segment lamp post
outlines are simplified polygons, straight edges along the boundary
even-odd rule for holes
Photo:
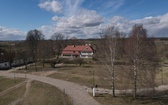
[[[162,68],[160,69],[161,73],[161,82],[163,86],[163,69]]]
[[[93,89],[95,84],[94,81],[94,69],[93,71]]]
[[[25,80],[26,78],[26,69],[25,71]]]

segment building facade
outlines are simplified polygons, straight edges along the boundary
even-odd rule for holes
[[[87,45],[68,45],[67,47],[63,49],[61,56],[65,58],[79,58],[77,57],[84,58],[92,58],[93,54],[93,50],[91,46]]]

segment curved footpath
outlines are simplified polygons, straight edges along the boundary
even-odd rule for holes
[[[28,74],[26,74],[26,78],[31,80],[35,80],[49,84],[54,86],[63,91],[65,91],[66,94],[70,95],[73,100],[73,105],[102,105],[99,103],[90,96],[82,86],[66,81],[61,80],[57,79],[49,78],[50,77],[39,76]],[[0,71],[0,76],[11,77],[9,78],[14,78],[14,73],[10,73],[6,71]],[[17,73],[16,72],[15,77],[18,77],[25,78],[25,74],[21,74]]]

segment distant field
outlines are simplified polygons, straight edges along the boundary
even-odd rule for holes
[[[162,71],[158,72],[156,75],[156,81],[157,85],[162,85],[162,78],[163,80],[163,84],[168,84],[168,66],[164,66],[163,68],[162,66]]]

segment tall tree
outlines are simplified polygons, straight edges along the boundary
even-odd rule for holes
[[[44,40],[44,36],[40,31],[35,29],[36,30],[30,30],[27,34],[26,41],[29,47],[30,54],[32,55],[35,63],[35,69],[37,70],[36,64],[37,58],[38,45],[41,40]]]
[[[45,65],[45,61],[44,63],[45,59],[53,57],[52,52],[52,47],[50,46],[52,46],[50,41],[44,40],[46,41],[40,41],[38,49],[38,56],[39,60],[43,63],[43,68]]]
[[[66,39],[64,35],[60,33],[54,33],[51,37],[51,38],[53,41],[53,51],[54,49],[53,53],[54,51],[58,59],[59,57],[60,56],[63,49],[66,45]]]
[[[98,56],[99,60],[102,64],[102,65],[106,65],[105,66],[108,71],[108,72],[110,75],[111,80],[112,84],[112,94],[115,98],[115,70],[114,66],[115,67],[114,63],[116,59],[117,53],[116,54],[117,50],[117,46],[118,40],[119,39],[121,34],[118,30],[113,27],[108,27],[105,31],[101,37],[101,41],[98,45],[97,48],[97,52],[96,52]]]
[[[153,42],[150,38],[149,39],[146,31],[143,27],[143,25],[141,25],[135,24],[129,36],[128,37],[125,49],[128,59],[130,64],[132,64],[132,68],[133,80],[134,88],[133,97],[136,98],[137,93],[137,89],[138,79],[140,84],[140,79],[144,79],[146,75],[147,78],[147,73],[149,78],[150,76],[154,79],[155,74],[150,74],[155,72],[153,68],[149,68],[152,67],[149,65],[154,64],[152,63],[156,61],[156,49],[154,41]]]

